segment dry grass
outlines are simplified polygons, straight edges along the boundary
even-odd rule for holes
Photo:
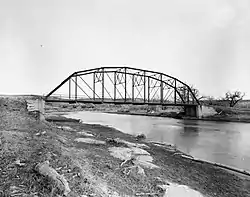
[[[59,174],[63,174],[69,182],[70,187],[72,191],[69,196],[75,197],[83,194],[92,193],[93,187],[89,186],[84,177],[78,175],[84,171],[85,171],[84,175],[92,173],[86,169],[87,164],[79,163],[79,161],[83,161],[83,156],[78,160],[71,156],[74,154],[68,154],[71,144],[70,132],[59,130],[52,124],[44,122],[39,122],[33,115],[28,113],[25,109],[26,105],[24,100],[19,101],[13,97],[12,99],[0,98],[1,109],[0,114],[1,117],[0,128],[0,196],[35,196],[33,195],[48,197],[57,195],[62,193],[56,190],[53,182],[45,177],[37,173],[34,168],[37,163],[47,160],[49,161],[51,166],[57,170]],[[15,161],[19,159],[24,165],[22,166],[16,165]],[[36,134],[42,131],[46,131],[46,135],[38,136]],[[98,196],[95,192],[93,196]]]
[[[156,177],[187,185],[209,196],[217,196],[221,197],[228,196],[244,197],[250,195],[250,190],[249,183],[224,171],[215,168],[206,164],[197,164],[177,156],[163,148],[148,144],[147,145],[151,147],[149,151],[154,158],[154,163],[162,168],[160,169],[145,169],[146,177],[132,176],[125,175],[122,171],[130,165],[121,166],[122,161],[112,157],[108,151],[109,146],[110,147],[115,145],[110,143],[103,145],[97,145],[82,143],[75,143],[74,140],[78,136],[77,131],[87,131],[94,134],[96,139],[105,141],[109,138],[120,138],[132,142],[137,142],[135,137],[121,132],[112,128],[96,125],[81,124],[76,122],[58,122],[57,125],[73,127],[73,130],[58,129],[54,123],[40,122],[32,115],[25,110],[25,100],[5,99],[0,98],[0,117],[2,118],[0,124],[0,196],[30,196],[48,197],[62,195],[61,191],[57,190],[55,184],[50,180],[34,171],[34,166],[38,163],[48,160],[50,164],[58,173],[63,175],[69,183],[71,191],[68,197],[77,197],[83,195],[100,197],[103,196],[134,196],[136,193],[146,193],[142,196],[151,196],[146,194],[150,192],[154,196],[163,196],[162,191],[157,188]],[[14,163],[18,158],[25,166],[19,166]],[[44,135],[37,135],[37,132],[47,131]],[[127,145],[120,143],[114,146],[125,146]]]
[[[49,197],[63,194],[62,192],[56,189],[56,185],[52,181],[35,171],[35,165],[46,160],[50,161],[50,166],[57,170],[58,174],[63,174],[68,182],[72,192],[67,196],[74,197],[82,195],[95,196],[99,197],[106,196],[130,196],[138,192],[154,192],[155,189],[149,179],[140,179],[137,177],[129,177],[124,175],[120,166],[122,161],[113,158],[107,151],[107,147],[99,146],[88,144],[82,144],[82,146],[75,146],[74,140],[76,136],[76,132],[59,129],[52,123],[38,121],[33,115],[28,113],[25,108],[26,106],[24,100],[19,101],[15,98],[9,99],[1,99],[1,107],[0,115],[2,118],[0,124],[0,137],[1,141],[0,148],[0,196],[36,196]],[[85,126],[74,122],[68,122],[66,126],[74,126],[76,130],[81,131]],[[104,137],[100,132],[97,138],[104,141],[108,136],[113,136],[113,130],[109,130]],[[18,159],[25,165],[22,166],[15,164]],[[43,131],[47,132],[43,135],[35,135]],[[96,127],[92,129],[100,130],[103,127]],[[117,132],[117,137],[121,137],[120,132]]]

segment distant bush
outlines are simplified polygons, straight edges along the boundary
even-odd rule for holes
[[[81,107],[82,109],[86,109],[84,108],[88,107],[84,104],[82,104]]]
[[[136,136],[136,140],[138,141],[139,140],[146,139],[146,136],[144,134],[140,134]]]
[[[234,110],[232,109],[234,108],[228,107],[223,107],[217,106],[213,108],[215,109],[215,110],[218,114],[223,115],[233,115],[238,113]]]
[[[68,108],[68,106],[69,105],[66,104],[62,105],[62,108]]]

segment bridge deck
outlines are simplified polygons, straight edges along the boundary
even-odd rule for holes
[[[169,103],[151,102],[140,102],[122,101],[113,101],[103,100],[105,101],[97,100],[84,100],[78,99],[80,100],[64,99],[45,99],[46,102],[57,102],[74,103],[85,103],[102,104],[123,104],[140,105],[153,105],[170,106],[197,106],[197,104],[193,104],[175,103]]]

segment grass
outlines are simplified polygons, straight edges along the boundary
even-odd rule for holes
[[[154,177],[159,177],[181,184],[187,185],[196,190],[200,191],[200,192],[209,196],[230,196],[241,197],[250,196],[249,184],[249,180],[244,180],[235,175],[207,163],[199,163],[183,158],[168,151],[165,148],[156,146],[150,143],[147,143],[150,148],[148,151],[154,158],[154,163],[162,168],[159,170],[150,170],[146,169],[147,178],[146,180],[129,178],[122,173],[122,168],[120,168],[121,161],[117,159],[112,158],[107,151],[107,145],[102,145],[96,146],[85,144],[81,144],[76,147],[79,149],[83,149],[88,151],[86,156],[92,167],[92,171],[97,173],[101,177],[106,180],[109,185],[113,187],[118,191],[131,195],[137,193],[158,193],[159,197],[161,194],[155,184]],[[67,125],[79,130],[86,130],[97,135],[99,140],[104,140],[108,138],[117,137],[124,139],[131,142],[137,142],[135,137],[121,132],[115,129],[108,127],[104,127],[100,125],[77,124],[73,123],[58,123],[61,125]]]
[[[38,121],[33,115],[28,113],[25,109],[25,101],[18,101],[14,99],[7,99],[5,98],[0,100],[2,109],[1,114],[2,120],[0,124],[0,137],[1,141],[0,150],[0,192],[1,196],[10,196],[15,194],[17,196],[42,196],[46,197],[55,196],[62,193],[56,189],[55,183],[47,178],[39,174],[35,169],[36,164],[47,160],[50,162],[50,166],[57,170],[58,174],[63,174],[68,182],[72,192],[68,195],[74,197],[81,195],[98,196],[114,196],[117,192],[122,196],[130,196],[136,192],[150,191],[153,190],[150,182],[135,177],[131,178],[124,175],[120,167],[121,161],[110,156],[107,151],[107,147],[84,144],[80,146],[73,144],[77,132],[58,129],[54,123],[42,122]],[[76,122],[66,122],[57,124],[70,126],[78,130],[89,129],[93,132],[98,133],[98,139],[104,140],[108,137],[114,137],[114,130],[110,128],[105,128],[104,131],[102,126],[98,126],[82,125]],[[25,166],[19,166],[14,163],[18,158]],[[116,130],[117,137],[122,137],[122,133]],[[38,132],[46,131],[45,135],[36,135]],[[127,135],[128,138],[133,139],[132,136]],[[16,108],[20,108],[19,112]]]
[[[163,196],[163,192],[157,187],[156,177],[187,185],[211,197],[216,196],[222,197],[232,196],[241,197],[250,196],[250,185],[248,181],[208,164],[199,164],[183,158],[170,152],[166,148],[156,146],[150,143],[144,142],[151,148],[147,151],[154,157],[154,163],[160,167],[160,169],[144,169],[147,176],[143,178],[138,176],[127,176],[123,172],[128,165],[121,166],[122,161],[111,156],[107,150],[115,144],[109,143],[102,145],[95,145],[83,143],[75,143],[74,139],[78,137],[77,131],[88,131],[95,135],[97,140],[102,140],[106,141],[109,138],[120,138],[134,143],[138,142],[135,137],[121,132],[113,128],[96,125],[82,124],[75,121],[61,121],[59,116],[50,118],[52,122],[41,122],[36,119],[33,114],[29,114],[25,109],[25,101],[23,100],[0,98],[0,115],[1,119],[0,126],[0,196],[10,196],[14,194],[17,196],[35,196],[48,197],[62,195],[61,191],[57,190],[54,182],[39,174],[35,169],[36,164],[48,160],[51,166],[60,174],[64,175],[69,184],[71,191],[68,197],[77,197],[82,195],[102,197],[103,196],[133,196],[138,193],[145,194],[143,196],[151,196],[146,193],[150,193],[154,196]],[[68,126],[75,129],[71,131],[57,128],[57,126]],[[19,166],[14,163],[18,158],[25,166]],[[45,135],[36,135],[38,132],[46,131]],[[121,143],[114,146],[125,146]]]

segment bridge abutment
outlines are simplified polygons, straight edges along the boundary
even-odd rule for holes
[[[196,105],[192,106],[185,106],[184,109],[185,116],[200,118],[202,113],[202,106]]]
[[[184,108],[184,112],[186,116],[194,117],[199,118],[205,117],[212,116],[218,113],[216,111],[213,107],[207,106],[197,105],[195,106],[185,106]]]

